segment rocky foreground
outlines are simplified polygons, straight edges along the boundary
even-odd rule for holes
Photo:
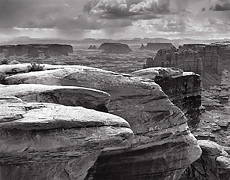
[[[7,65],[0,67],[0,71],[4,76],[1,81],[0,90],[1,97],[0,104],[2,110],[0,116],[0,139],[2,146],[0,152],[0,180],[23,180],[28,179],[59,180],[106,180],[110,179],[119,180],[132,180],[153,179],[163,180],[170,179],[174,180],[179,179],[184,171],[195,161],[199,159],[201,151],[197,141],[188,129],[187,119],[180,109],[173,104],[162,90],[159,85],[150,79],[93,68],[81,66],[59,66],[45,65],[42,71],[33,71],[27,63],[19,65]]]

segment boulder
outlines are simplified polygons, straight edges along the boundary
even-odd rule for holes
[[[54,85],[87,87],[104,91],[111,95],[111,101],[109,105],[109,112],[116,115],[120,116],[128,121],[135,136],[130,148],[126,150],[113,150],[103,151],[93,166],[89,170],[86,179],[102,180],[115,179],[137,180],[140,179],[152,179],[165,180],[170,178],[175,180],[179,178],[183,171],[194,161],[200,157],[201,151],[194,137],[188,129],[186,118],[179,108],[172,104],[168,98],[158,85],[152,80],[139,77],[102,70],[95,68],[80,66],[66,67],[62,66],[62,69],[47,70],[39,72],[33,72],[13,75],[6,78],[6,84],[16,84],[21,83]]]
[[[86,108],[94,109],[99,111],[108,112],[108,106],[110,99],[110,95],[107,93],[98,90],[80,87],[66,86],[50,86],[38,84],[18,84],[20,85],[0,86],[0,92],[1,96],[14,96],[19,98],[27,102],[43,102],[60,104],[68,106],[82,106]]]
[[[8,97],[1,97],[0,100],[0,153],[0,180],[24,180],[28,179],[45,180],[83,180],[86,176],[89,170],[97,159],[102,150],[111,149],[123,149],[129,147],[133,138],[133,134],[128,123],[123,119],[117,116],[81,107],[70,107],[56,104],[46,103],[26,103],[19,99]]]

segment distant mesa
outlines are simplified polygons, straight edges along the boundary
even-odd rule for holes
[[[132,51],[127,44],[115,43],[104,43],[98,48],[102,50],[106,53],[110,53],[123,54],[132,52]]]
[[[90,45],[90,47],[88,49],[94,50],[97,49],[96,45]]]
[[[69,53],[73,53],[73,48],[71,45],[59,44],[19,44],[17,45],[4,45],[0,46],[0,53],[4,53],[5,55],[5,57],[16,56],[24,56],[31,57],[35,58],[40,56],[41,55],[46,56],[44,57],[49,58],[53,56],[59,56],[61,55],[68,56]]]
[[[145,46],[142,44],[140,48],[142,50],[151,50],[156,51],[160,49],[165,49],[173,47],[173,44],[171,43],[147,43],[147,45]]]

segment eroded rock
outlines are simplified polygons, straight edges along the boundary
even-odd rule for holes
[[[87,108],[94,109],[99,111],[108,112],[108,106],[110,99],[110,95],[107,93],[98,90],[80,87],[76,87],[70,86],[72,87],[64,86],[52,86],[37,84],[20,84],[18,85],[0,86],[0,92],[1,96],[14,96],[19,98],[27,102],[43,102],[60,104],[68,106],[81,106]]]
[[[194,137],[188,129],[187,120],[181,110],[172,104],[168,98],[154,81],[150,79],[144,79],[140,77],[134,77],[129,75],[125,75],[103,70],[81,66],[67,67],[62,66],[62,69],[48,70],[41,72],[33,72],[15,75],[6,78],[6,83],[11,84],[24,83],[52,85],[73,86],[77,86],[98,89],[106,92],[111,95],[111,101],[109,107],[109,112],[119,116],[127,120],[135,134],[135,136],[130,149],[123,151],[119,151],[115,150],[103,152],[99,157],[93,167],[91,167],[85,179],[98,179],[102,180],[115,179],[128,179],[132,180],[145,179],[152,179],[165,180],[170,178],[174,180],[178,179],[183,171],[194,161],[199,158],[201,151]]]
[[[19,99],[3,97],[0,100],[0,153],[0,176],[1,180],[23,180],[27,179],[48,180],[54,180],[58,179],[65,180],[83,180],[87,174],[89,169],[93,166],[99,155],[101,150],[109,149],[126,148],[129,146],[133,138],[133,133],[128,123],[123,119],[117,116],[80,107],[69,107],[57,104],[43,103],[25,103]]]
[[[225,147],[221,146],[218,144],[212,141],[206,140],[198,140],[198,144],[199,144],[202,150],[202,155],[200,159],[191,164],[191,166],[187,169],[183,175],[180,180],[185,180],[189,179],[194,180],[226,180],[230,178],[230,161],[229,154],[225,151]]]

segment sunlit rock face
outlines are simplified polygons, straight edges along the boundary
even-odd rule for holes
[[[108,149],[120,149],[129,147],[133,138],[133,133],[127,121],[117,116],[81,107],[72,107],[49,103],[27,103],[19,99],[8,97],[1,97],[0,100],[0,153],[0,180],[25,180],[29,179],[44,180],[81,180],[85,178],[89,170],[93,165],[100,154],[101,150]]]
[[[37,84],[18,84],[20,85],[0,86],[1,97],[2,96],[14,96],[19,98],[27,102],[45,102],[50,103],[61,104],[67,106],[81,106],[86,108],[98,110],[99,111],[108,112],[108,105],[110,100],[110,96],[109,94],[102,91],[97,90],[88,88],[69,86],[71,87],[65,86],[52,86]]]
[[[162,89],[169,97],[172,102],[184,112],[187,117],[189,121],[188,122],[190,127],[195,127],[198,122],[199,124],[199,120],[198,118],[200,114],[201,102],[201,80],[199,75],[192,72],[182,72],[184,71],[178,68],[168,68],[156,67],[154,68],[149,68],[133,72],[132,75],[139,76],[155,80],[156,83],[159,84]]]
[[[171,103],[168,97],[154,81],[150,79],[145,79],[141,77],[134,77],[133,75],[121,74],[109,71],[93,68],[81,66],[57,66],[57,69],[18,74],[7,77],[5,81],[8,84],[38,84],[68,86],[76,86],[97,89],[108,93],[112,96],[108,108],[108,112],[121,117],[128,121],[135,136],[128,149],[107,149],[103,151],[89,169],[85,179],[88,180],[104,180],[113,179],[118,180],[122,179],[133,180],[150,179],[165,180],[170,179],[175,180],[179,178],[183,172],[189,165],[200,157],[201,151],[194,136],[189,132],[187,124],[187,119],[178,107]]]
[[[132,52],[132,51],[127,44],[115,43],[103,43],[103,45],[102,43],[98,49],[100,49],[104,51],[106,53],[111,53],[122,54]]]
[[[53,56],[57,56],[61,55],[68,56],[68,53],[73,53],[73,48],[71,45],[57,44],[20,44],[18,45],[6,45],[0,46],[0,50],[1,49],[0,53],[4,53],[5,57],[16,56],[20,56],[31,57],[35,58],[40,56],[44,56],[47,58],[49,58]]]

